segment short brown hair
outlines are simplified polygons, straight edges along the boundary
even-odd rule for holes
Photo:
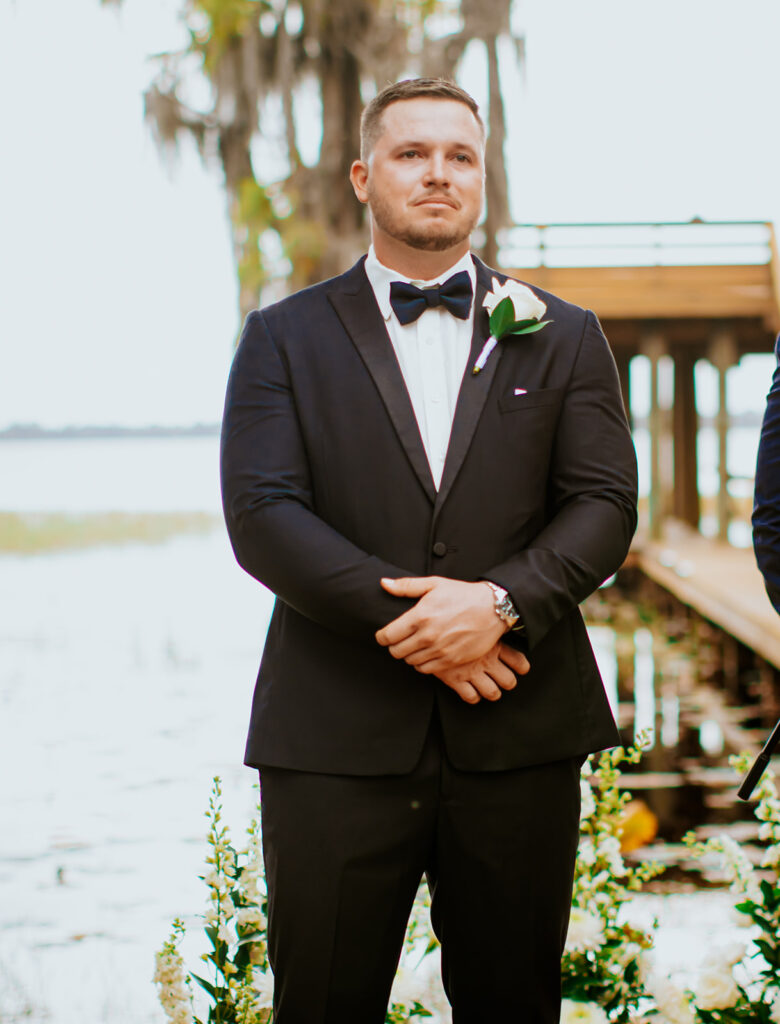
[[[419,78],[405,80],[389,85],[379,92],[368,104],[363,111],[360,125],[361,159],[366,161],[382,132],[382,116],[386,108],[394,102],[419,98],[432,98],[452,100],[465,104],[471,111],[480,127],[484,139],[485,127],[479,112],[478,105],[471,95],[450,80],[442,78]]]

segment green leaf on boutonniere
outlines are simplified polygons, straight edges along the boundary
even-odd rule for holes
[[[510,297],[506,297],[498,303],[489,317],[490,331],[492,336],[499,339],[505,334],[515,321],[514,307]]]
[[[523,334],[534,333],[538,331],[548,324],[554,322],[551,320],[546,320],[542,321],[524,321],[520,323],[529,325],[520,327],[520,324],[517,325],[519,329],[509,331],[508,333],[517,334]]]
[[[528,318],[520,320],[514,320],[515,312],[511,297],[506,297],[497,304],[489,318],[491,336],[499,340],[510,335],[517,335],[536,332],[552,321],[548,320],[540,321],[535,318]]]

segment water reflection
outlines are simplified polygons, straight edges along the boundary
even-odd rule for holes
[[[729,702],[744,698],[751,669],[728,685],[728,667],[720,639],[711,627],[672,607],[663,615],[656,606],[643,602],[637,579],[627,575],[595,594],[584,605],[589,631],[608,694],[625,744],[641,741],[646,749],[640,766],[627,770],[626,784],[659,819],[659,841],[677,843],[689,829],[739,825],[742,836],[753,820],[750,808],[736,799],[737,780],[728,765],[728,756],[756,739],[744,726],[758,710],[737,711]]]
[[[655,720],[656,712],[655,689],[655,666],[653,656],[653,636],[649,629],[641,628],[634,632],[634,645],[635,649],[634,668],[634,742],[641,742],[649,751],[655,746]]]

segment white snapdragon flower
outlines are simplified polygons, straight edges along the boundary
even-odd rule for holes
[[[587,820],[591,815],[595,813],[596,807],[595,799],[590,785],[585,778],[580,778],[581,803],[580,812],[580,822]]]
[[[600,917],[579,907],[572,907],[565,947],[567,951],[574,953],[580,952],[595,951],[601,948],[605,941],[604,924]]]
[[[697,1007],[702,1010],[718,1010],[733,1007],[739,999],[739,991],[730,971],[710,969],[702,973],[696,987],[695,997]]]
[[[778,821],[780,818],[780,800],[774,795],[768,795],[763,797],[756,809],[756,817],[764,821]]]
[[[780,846],[776,845],[770,845],[763,855],[761,863],[762,867],[768,867],[777,868],[780,864]]]
[[[613,877],[622,877],[626,872],[625,865],[622,856],[620,846],[620,842],[616,836],[606,836],[599,844],[599,852],[607,861],[609,865],[610,871]]]
[[[259,928],[265,924],[264,915],[258,907],[252,906],[250,907],[243,907],[238,910],[236,915],[237,923],[240,927],[245,927],[249,925],[255,925]]]
[[[586,838],[581,840],[578,851],[578,858],[581,864],[587,867],[592,867],[596,861],[596,851],[592,839]]]
[[[652,973],[647,980],[647,990],[654,998],[659,1011],[670,1024],[695,1024],[695,1012],[686,993],[675,985],[670,979]]]
[[[752,895],[756,892],[757,888],[753,866],[738,843],[731,836],[723,835],[718,837],[717,844],[724,856],[726,873],[730,881],[733,890]]]
[[[253,987],[256,994],[256,1006],[260,1009],[273,1008],[273,1003],[274,981],[272,972],[268,969],[267,971],[257,970],[253,972],[252,979]]]
[[[770,1018],[773,1024],[780,1024],[780,995],[778,995],[773,1002],[770,1012]]]
[[[593,1002],[581,1002],[564,999],[561,1006],[560,1024],[609,1024],[607,1015],[603,1008]]]
[[[541,301],[530,288],[518,282],[510,279],[501,285],[495,276],[492,281],[493,291],[486,294],[483,304],[490,315],[501,301],[507,297],[511,299],[516,321],[531,319],[541,320],[546,311],[546,304]]]
[[[191,997],[185,982],[185,973],[183,961],[178,952],[167,949],[156,954],[153,980],[159,987],[159,1001],[171,1024],[192,1024],[192,1010]]]

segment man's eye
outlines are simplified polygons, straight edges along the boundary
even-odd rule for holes
[[[459,153],[455,155],[455,159],[457,162],[466,163],[470,162],[470,158],[467,154],[463,153]]]
[[[407,150],[400,155],[404,158],[412,158],[417,156],[418,152],[414,150]]]

